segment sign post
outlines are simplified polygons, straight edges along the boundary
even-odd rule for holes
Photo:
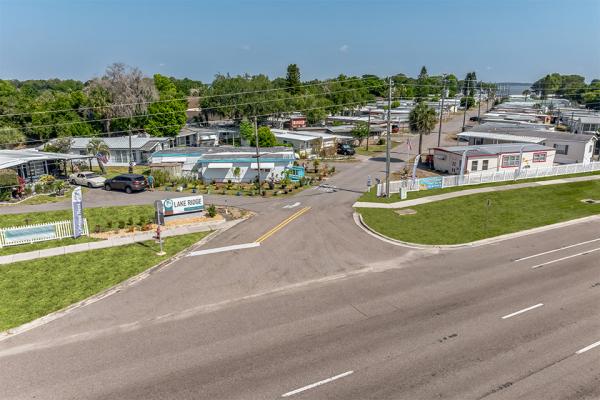
[[[84,229],[83,208],[81,187],[77,186],[72,193],[72,209],[73,221],[72,219],[73,227],[73,237],[77,238],[83,235]]]

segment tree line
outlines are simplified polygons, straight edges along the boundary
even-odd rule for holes
[[[531,91],[542,99],[546,99],[553,96],[569,99],[592,109],[600,110],[600,79],[594,79],[588,84],[585,83],[585,77],[578,75],[562,75],[558,73],[553,73],[545,76],[534,82],[531,87]]]
[[[218,74],[210,84],[188,79],[178,79],[157,74],[150,78],[137,69],[117,62],[107,68],[103,76],[85,82],[59,79],[18,81],[0,80],[0,146],[9,147],[14,143],[42,141],[63,137],[117,135],[144,131],[153,136],[175,136],[186,123],[186,109],[191,106],[202,109],[197,122],[219,119],[241,120],[254,116],[265,117],[299,111],[305,115],[309,124],[316,124],[330,114],[337,114],[388,96],[388,80],[374,75],[351,76],[341,75],[331,79],[302,81],[300,67],[295,64],[289,64],[285,77],[270,78],[264,74],[234,76]],[[424,66],[416,79],[400,73],[392,77],[394,99],[413,99],[417,102],[424,100],[438,101],[444,88],[449,96],[473,97],[477,88],[494,88],[491,84],[478,83],[474,72],[468,74],[462,81],[452,74],[444,76],[430,76]]]

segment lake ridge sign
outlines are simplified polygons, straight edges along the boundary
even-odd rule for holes
[[[188,213],[199,212],[204,210],[203,196],[189,196],[185,197],[181,197],[172,199],[168,199],[160,200],[162,211],[165,216],[170,216]]]

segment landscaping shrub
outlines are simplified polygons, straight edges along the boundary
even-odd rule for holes
[[[125,221],[121,220],[118,223],[118,228],[120,229],[124,229],[126,224]]]
[[[130,216],[127,221],[127,225],[129,226],[133,226],[134,225],[134,221],[132,216]]]
[[[214,205],[210,205],[207,209],[207,213],[211,218],[216,216],[217,212],[216,207]]]

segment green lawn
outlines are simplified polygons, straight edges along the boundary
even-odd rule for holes
[[[392,209],[358,208],[366,224],[383,235],[403,241],[424,244],[459,244],[519,231],[600,213],[600,204],[586,204],[579,201],[587,198],[600,199],[600,180],[582,182],[477,194],[411,207],[417,214],[400,216]],[[488,200],[492,201],[489,209],[485,206]]]
[[[158,245],[151,241],[117,247],[14,263],[0,267],[0,332],[20,325],[84,299],[140,273],[165,259],[190,246],[206,236],[209,232],[203,232],[167,238],[164,247],[166,256],[157,256]]]
[[[129,167],[125,166],[106,166],[106,175],[102,175],[108,179],[118,175],[123,174],[129,173]],[[137,165],[133,167],[133,173],[147,175],[150,170],[148,166],[141,166]],[[95,171],[100,172],[96,167]]]
[[[441,189],[422,190],[407,193],[407,200],[409,200],[442,194],[459,191],[486,187],[501,186],[531,182],[543,181],[561,179],[573,177],[596,175],[600,175],[600,171],[593,172],[562,175],[556,176],[518,180],[472,185],[458,186]],[[382,197],[377,197],[376,192],[376,186],[372,187],[370,192],[366,192],[356,201],[363,202],[390,203],[402,201],[400,198],[399,194],[392,194],[390,198]]]
[[[3,256],[13,254],[40,250],[49,248],[65,246],[101,240],[85,236],[76,239],[72,238],[68,238],[57,240],[51,240],[27,244],[18,245],[5,247],[0,249],[0,256]]]
[[[152,205],[135,205],[131,206],[106,207],[92,208],[88,208],[84,210],[84,215],[87,219],[90,232],[93,232],[97,224],[104,231],[116,229],[120,221],[127,223],[130,217],[133,219],[133,223],[138,224],[142,218],[145,222],[152,222],[154,219],[154,209]],[[0,227],[8,227],[59,221],[72,219],[72,210],[55,210],[57,211],[38,212],[15,214],[9,214],[3,215],[0,219]]]
[[[381,145],[373,144],[369,144],[369,148],[367,152],[366,145],[363,145],[355,148],[356,153],[362,155],[370,156],[386,151],[386,144]],[[391,148],[397,147],[396,146],[400,143],[393,141],[392,140],[391,144]]]

